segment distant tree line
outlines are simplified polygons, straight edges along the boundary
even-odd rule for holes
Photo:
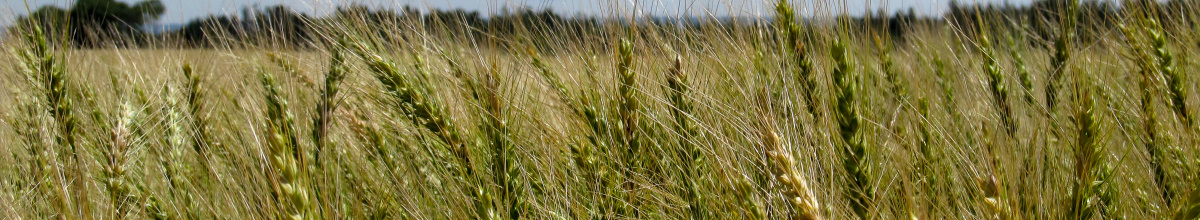
[[[1016,6],[1011,4],[995,5],[967,5],[956,0],[950,2],[947,12],[944,16],[945,22],[957,27],[971,39],[979,29],[978,21],[982,20],[992,34],[999,35],[997,39],[1015,36],[1024,37],[1024,41],[1034,46],[1047,47],[1061,30],[1058,25],[1063,18],[1061,13],[1067,11],[1069,1],[1061,0],[1039,0],[1030,5]],[[1079,41],[1090,42],[1100,39],[1106,34],[1120,33],[1117,26],[1128,11],[1119,4],[1107,0],[1081,0],[1077,10],[1077,27],[1074,33]],[[1200,5],[1200,1],[1188,0],[1171,0],[1167,1],[1147,0],[1124,0],[1123,5],[1143,5],[1139,7],[1128,7],[1151,11],[1150,15],[1156,15],[1166,29],[1172,33],[1195,28],[1197,23],[1196,10]]]
[[[390,33],[386,36],[406,36],[417,33],[444,36],[462,40],[493,41],[501,39],[522,39],[534,44],[549,44],[552,39],[572,39],[595,34],[600,21],[591,17],[564,17],[549,9],[535,10],[528,8],[504,10],[499,14],[486,18],[477,11],[468,11],[460,9],[445,10],[437,9],[424,13],[407,5],[400,10],[375,8],[359,5],[338,7],[331,15],[318,18],[291,10],[284,6],[273,6],[258,10],[247,9],[240,16],[230,15],[214,15],[189,22],[180,30],[163,34],[181,40],[190,46],[204,47],[235,42],[261,44],[295,44],[292,46],[311,46],[316,33],[322,28],[351,28],[367,32],[406,32],[402,33]]]
[[[26,30],[34,24],[45,27],[50,36],[68,38],[70,42],[78,46],[89,47],[101,46],[101,43],[138,44],[137,36],[145,34],[141,29],[143,25],[153,23],[166,11],[160,0],[143,0],[132,5],[114,0],[77,0],[71,7],[66,9],[51,5],[42,7],[32,12],[27,16],[18,18],[16,24],[8,33],[17,33]]]
[[[33,24],[57,28],[47,31],[69,39],[77,47],[120,46],[141,46],[155,39],[189,47],[264,45],[288,47],[312,47],[320,45],[317,34],[324,28],[352,28],[360,32],[398,32],[385,35],[403,37],[415,34],[443,35],[445,39],[474,41],[480,45],[510,45],[516,43],[542,49],[561,48],[553,45],[592,43],[627,25],[663,27],[686,30],[731,31],[768,27],[769,21],[741,22],[737,19],[702,21],[698,18],[655,18],[640,20],[631,24],[625,19],[606,20],[591,16],[563,16],[549,9],[514,8],[486,18],[477,11],[433,9],[426,12],[407,6],[399,9],[379,8],[357,5],[339,7],[330,16],[314,17],[282,5],[259,8],[244,8],[240,14],[213,15],[192,20],[178,29],[161,33],[148,33],[143,26],[154,23],[165,11],[160,0],[144,0],[133,5],[113,0],[77,0],[69,9],[47,6],[19,19],[12,29],[25,30]],[[1039,0],[1030,5],[1018,6],[1008,4],[969,5],[951,1],[947,14],[935,17],[919,16],[910,9],[889,14],[883,11],[868,13],[862,16],[838,18],[843,22],[866,34],[889,37],[893,40],[902,41],[922,27],[956,26],[966,35],[974,35],[978,19],[986,20],[992,34],[1017,34],[1032,44],[1040,46],[1057,35],[1060,12],[1065,10],[1067,0]],[[1110,33],[1124,13],[1115,3],[1099,0],[1083,0],[1079,10],[1081,17],[1077,34],[1082,41],[1097,39],[1097,34]],[[1190,28],[1197,24],[1194,11],[1198,1],[1182,0],[1159,1],[1135,0],[1154,6],[1167,29]]]

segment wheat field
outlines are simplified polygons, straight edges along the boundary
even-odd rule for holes
[[[68,47],[45,26],[9,33],[0,71],[0,144],[0,217],[14,219],[1197,219],[1200,213],[1200,128],[1195,123],[1200,29],[1158,21],[1157,12],[1127,1],[1110,29],[1078,31],[1075,22],[1093,19],[1069,6],[1058,12],[1051,38],[1033,39],[1019,30],[991,28],[1004,19],[978,19],[908,27],[902,38],[852,22],[831,10],[806,18],[788,1],[778,1],[769,14],[740,23],[681,28],[664,23],[605,21],[579,40],[503,36],[447,37],[420,23],[398,23],[392,28],[367,25],[367,18],[312,21],[319,28],[309,47],[299,48],[241,42],[206,48],[175,46],[87,48]]]

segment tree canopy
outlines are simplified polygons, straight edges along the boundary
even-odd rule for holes
[[[114,0],[77,0],[68,10],[54,6],[45,6],[31,12],[29,16],[18,18],[17,28],[25,29],[32,24],[39,24],[47,28],[49,32],[69,36],[71,41],[78,45],[91,45],[103,41],[141,33],[142,26],[156,21],[165,11],[165,7],[160,0],[143,0],[131,5],[127,3]]]

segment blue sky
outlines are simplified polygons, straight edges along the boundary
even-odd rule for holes
[[[775,0],[161,0],[168,8],[160,23],[182,23],[194,18],[209,14],[220,13],[238,13],[241,7],[256,5],[264,6],[280,4],[288,5],[295,9],[311,14],[325,14],[336,5],[356,3],[374,6],[399,8],[405,5],[411,5],[420,8],[459,8],[489,12],[494,12],[506,6],[526,5],[536,8],[552,8],[563,14],[591,14],[595,15],[630,14],[676,15],[685,14],[698,15],[713,14],[721,16],[730,15],[770,15],[771,11],[768,6]],[[861,12],[868,8],[884,8],[890,11],[911,8],[921,14],[938,14],[944,11],[949,0],[845,0],[847,11],[853,13]],[[0,7],[0,23],[9,23],[15,16],[26,14],[26,3],[32,11],[43,5],[51,4],[66,6],[71,4],[73,0],[0,0],[5,2]],[[1027,4],[1033,0],[959,0],[965,3],[977,2]],[[839,2],[826,9],[817,11],[841,11]],[[809,2],[814,0],[790,0],[794,2]],[[125,2],[134,2],[138,0],[117,0]],[[635,3],[638,7],[629,7]]]

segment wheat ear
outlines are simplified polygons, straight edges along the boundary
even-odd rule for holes
[[[416,71],[413,77],[402,73],[396,63],[377,54],[367,44],[354,44],[358,54],[366,63],[377,79],[384,87],[385,91],[395,99],[399,104],[398,108],[415,124],[433,133],[445,146],[454,157],[453,159],[461,170],[460,177],[469,183],[469,194],[474,200],[475,216],[482,219],[494,212],[491,202],[491,195],[483,189],[471,158],[467,143],[438,101],[429,95],[433,85],[421,80],[427,78],[427,73],[424,66],[424,60],[420,55],[414,54],[412,65]]]
[[[1146,135],[1142,140],[1143,147],[1149,156],[1149,163],[1151,167],[1154,180],[1166,207],[1171,207],[1174,191],[1171,185],[1167,181],[1168,172],[1162,164],[1167,152],[1160,147],[1158,123],[1158,114],[1156,108],[1156,77],[1155,72],[1157,72],[1152,58],[1146,51],[1140,35],[1131,28],[1121,23],[1119,27],[1124,35],[1133,55],[1132,59],[1139,68],[1139,80],[1138,84],[1141,95],[1140,106],[1142,117],[1142,128]]]
[[[1045,97],[1046,107],[1048,114],[1053,115],[1054,110],[1058,101],[1057,97],[1061,84],[1061,78],[1067,70],[1067,63],[1071,57],[1072,45],[1074,38],[1079,6],[1078,1],[1068,1],[1066,12],[1060,15],[1060,32],[1054,43],[1054,53],[1051,60],[1051,70],[1046,85]]]
[[[112,204],[113,213],[111,217],[114,219],[124,219],[133,211],[130,202],[136,203],[137,199],[134,190],[126,175],[127,152],[136,142],[132,136],[132,133],[130,128],[138,115],[138,112],[134,110],[130,103],[126,102],[121,104],[120,117],[111,127],[110,132],[110,141],[105,152],[105,163],[103,169],[105,179],[102,181],[109,193]]]
[[[816,93],[816,88],[817,80],[814,75],[814,63],[802,36],[801,25],[795,21],[797,15],[787,0],[780,0],[776,5],[776,13],[778,24],[784,38],[784,48],[791,65],[793,76],[801,86],[800,91],[806,103],[806,108],[811,116],[815,118],[822,117],[819,110],[817,109],[819,105]]]
[[[1184,75],[1176,69],[1173,56],[1169,47],[1168,49],[1166,36],[1157,20],[1148,16],[1144,16],[1145,20],[1144,31],[1149,35],[1151,43],[1151,53],[1157,62],[1155,66],[1161,77],[1166,80],[1170,101],[1170,105],[1174,111],[1184,122],[1186,126],[1193,126],[1194,120],[1188,109],[1186,101],[1188,96],[1188,92],[1184,84]]]
[[[700,182],[704,180],[702,176],[704,172],[704,156],[701,148],[696,142],[703,135],[693,119],[694,108],[693,101],[689,98],[690,90],[688,75],[684,72],[682,57],[677,55],[673,64],[666,73],[668,97],[671,104],[671,113],[675,120],[674,130],[679,134],[679,148],[677,152],[684,164],[685,180],[685,198],[689,204],[688,209],[693,218],[704,218],[707,214],[702,206],[704,197],[700,193]]]
[[[769,99],[764,89],[759,96],[759,105],[760,111],[758,131],[762,139],[761,144],[771,165],[772,174],[783,186],[783,194],[794,212],[789,218],[796,220],[816,220],[823,219],[818,210],[819,204],[809,186],[807,178],[796,167],[796,161],[791,148],[782,143],[776,130],[773,119],[775,116],[771,115]]]
[[[836,100],[834,108],[842,142],[841,155],[842,164],[849,177],[850,185],[845,195],[850,202],[852,208],[857,216],[861,218],[870,218],[870,212],[873,206],[875,195],[875,188],[870,182],[870,175],[871,169],[867,161],[867,148],[863,140],[862,123],[862,117],[857,106],[858,93],[860,89],[856,72],[847,47],[840,39],[834,39],[831,50],[835,65],[833,72]]]
[[[287,218],[297,220],[308,219],[310,204],[309,194],[305,179],[309,175],[306,171],[308,166],[305,159],[305,154],[299,145],[293,115],[289,109],[288,103],[281,94],[282,89],[276,81],[275,76],[261,69],[260,75],[266,101],[266,115],[268,119],[266,134],[270,155],[270,160],[278,175],[277,187],[281,204],[287,213]]]
[[[1105,165],[1106,150],[1103,145],[1104,140],[1100,128],[1100,122],[1095,109],[1095,101],[1089,87],[1077,92],[1079,107],[1075,115],[1074,120],[1077,130],[1077,139],[1074,152],[1075,166],[1075,175],[1074,190],[1070,195],[1070,204],[1067,218],[1074,219],[1090,219],[1099,207],[1093,199],[1102,195],[1102,191],[1107,185],[1106,178],[1102,178],[1102,169]]]

